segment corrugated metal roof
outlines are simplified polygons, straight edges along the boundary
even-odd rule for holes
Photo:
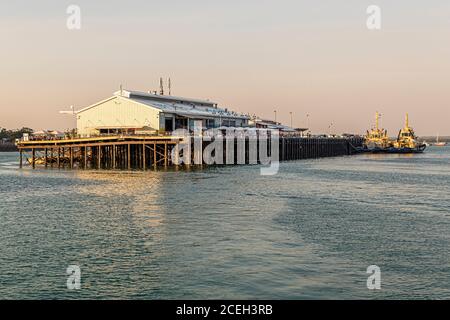
[[[133,98],[133,97],[137,98],[154,100],[161,101],[173,102],[177,103],[182,101],[188,103],[192,103],[200,105],[202,104],[207,105],[217,105],[217,103],[207,100],[196,99],[190,98],[165,95],[160,95],[156,94],[130,90],[122,90],[114,93],[114,95],[121,96],[129,98]]]
[[[151,100],[134,98],[132,97],[127,99],[161,110],[162,112],[176,114],[188,117],[202,116],[215,118],[219,117],[226,118],[232,118],[247,119],[248,116],[240,114],[220,108],[200,106],[193,104],[188,104],[165,102],[153,101]]]
[[[187,117],[208,117],[215,118],[219,117],[223,118],[246,119],[250,118],[246,115],[242,114],[223,108],[219,108],[216,103],[209,101],[186,98],[170,96],[155,95],[155,94],[139,92],[137,91],[122,90],[114,93],[114,96],[77,111],[75,113],[81,113],[102,103],[110,100],[114,98],[120,98],[127,99],[146,106],[160,110],[161,112],[181,115]]]

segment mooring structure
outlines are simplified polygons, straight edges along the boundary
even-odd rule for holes
[[[174,165],[174,159],[172,159],[172,151],[176,146],[186,142],[186,137],[166,136],[139,136],[135,135],[105,136],[89,138],[81,138],[54,140],[21,141],[17,143],[20,155],[19,164],[21,168],[25,165],[30,165],[33,169],[38,166],[48,168],[88,169],[146,170],[151,168],[166,167]],[[362,146],[363,139],[359,137],[339,138],[282,136],[277,139],[279,153],[277,159],[283,161],[350,155],[357,153],[357,149]],[[227,157],[226,153],[231,151],[235,158],[239,152],[239,148],[243,146],[244,153],[243,161],[232,162],[236,164],[257,164],[262,163],[259,150],[266,147],[269,155],[272,141],[257,140],[257,149],[256,158],[252,157],[252,153],[250,149],[251,141],[248,137],[239,143],[237,138],[231,141],[223,141],[223,148],[220,148],[223,153],[223,160]],[[201,153],[213,141],[201,141]],[[192,164],[194,164],[195,152],[192,152]],[[194,139],[192,139],[192,146],[194,150]],[[221,163],[228,164],[225,160]]]

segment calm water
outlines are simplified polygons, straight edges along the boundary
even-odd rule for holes
[[[279,174],[271,177],[260,176],[258,166],[226,167],[187,171],[129,172],[95,172],[17,169],[17,154],[0,152],[0,298],[25,298],[30,299],[81,298],[167,299],[238,298],[310,299],[450,298],[450,148],[431,148],[426,154],[413,156],[397,155],[369,155],[282,163]],[[82,290],[70,292],[66,286],[66,267],[72,264],[80,265],[82,274]],[[374,292],[366,289],[367,267],[374,264],[382,269],[382,290]]]

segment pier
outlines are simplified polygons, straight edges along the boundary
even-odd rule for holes
[[[144,170],[153,168],[173,166],[172,151],[174,147],[183,142],[184,137],[164,136],[138,136],[134,135],[126,136],[115,136],[54,140],[20,141],[17,145],[20,155],[19,164],[21,169],[24,165],[30,165],[33,169],[38,166],[47,168],[90,169]],[[358,137],[348,138],[323,138],[313,137],[309,138],[292,136],[280,136],[278,142],[279,161],[285,161],[351,155],[357,153],[357,148],[362,146],[363,139]],[[223,163],[230,164],[225,159],[231,150],[235,161],[239,153],[239,147],[244,153],[242,160],[233,162],[237,164],[256,164],[263,163],[259,153],[251,152],[249,146],[251,142],[248,136],[243,143],[237,139],[233,141],[223,141]],[[271,141],[267,138],[267,141],[257,140],[257,148],[267,148],[267,154],[270,154]],[[211,141],[201,141],[202,153]],[[195,139],[191,139],[192,147]],[[193,160],[196,155],[192,152]]]
[[[161,87],[160,94],[123,89],[121,86],[112,96],[76,111],[62,111],[76,116],[77,127],[71,137],[54,131],[43,131],[34,133],[17,142],[20,155],[20,166],[29,165],[34,169],[38,166],[59,168],[80,169],[146,170],[152,168],[186,165],[223,165],[268,164],[286,161],[357,154],[363,143],[363,138],[350,136],[340,137],[302,137],[307,128],[293,128],[277,122],[233,111],[209,100],[203,100],[165,95]]]

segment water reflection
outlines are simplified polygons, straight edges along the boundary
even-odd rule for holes
[[[286,298],[363,298],[450,297],[450,287],[447,280],[450,257],[447,253],[450,215],[450,152],[441,149],[413,157],[385,155],[369,155],[281,163],[279,175],[262,177],[258,166],[206,167],[202,169],[142,171],[22,170],[10,169],[14,155],[0,154],[0,219],[0,272],[0,296],[8,298]],[[369,264],[377,264],[382,268],[385,286],[381,293],[367,292],[365,270]],[[68,264],[80,264],[83,273],[82,290],[70,293],[65,287],[65,270]]]

